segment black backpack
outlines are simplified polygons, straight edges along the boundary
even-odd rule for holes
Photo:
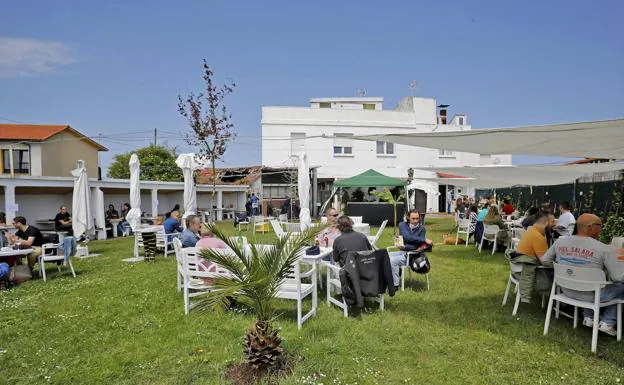
[[[430,270],[431,266],[429,261],[424,251],[419,253],[410,253],[409,258],[409,265],[412,271],[421,274],[427,274]]]

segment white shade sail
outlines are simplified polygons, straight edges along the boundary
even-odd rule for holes
[[[93,220],[91,216],[90,197],[91,192],[90,192],[86,167],[82,162],[78,168],[71,171],[71,172],[75,179],[72,200],[72,229],[75,237],[78,238],[87,233],[93,228]]]
[[[534,126],[457,131],[422,133],[369,135],[363,136],[354,136],[353,139],[373,141],[382,141],[411,146],[454,151],[460,151],[481,154],[503,154],[536,155],[571,157],[581,157],[616,159],[624,159],[624,119]]]
[[[140,179],[140,163],[137,154],[132,154],[129,162],[130,174],[130,203],[131,209],[126,216],[126,219],[130,225],[133,231],[135,231],[140,227],[141,215]]]
[[[185,154],[180,154],[176,160],[176,165],[182,169],[184,180],[184,192],[183,196],[184,200],[184,217],[185,217],[191,214],[196,214],[197,208],[196,187],[193,178],[194,171],[201,168],[201,164],[197,160],[196,155],[192,153]]]
[[[615,171],[624,169],[624,162],[605,162],[601,163],[554,165],[501,166],[453,167],[444,167],[422,168],[420,170],[454,175],[465,178],[421,178],[445,184],[465,185],[469,187],[482,188],[508,187],[516,185],[546,186],[571,183],[579,178],[593,173]]]
[[[408,190],[412,190],[416,189],[421,190],[428,194],[439,195],[440,195],[439,191],[436,185],[433,183],[429,181],[417,179],[415,179],[405,188]]]
[[[310,206],[310,184],[308,160],[307,154],[304,152],[299,155],[298,178],[298,194],[301,207],[299,217],[301,230],[303,231],[310,227],[312,222],[309,206]]]

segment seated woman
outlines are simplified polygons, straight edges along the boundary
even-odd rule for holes
[[[499,214],[497,206],[490,206],[488,213],[485,217],[483,221],[484,225],[497,225],[500,229],[497,235],[497,243],[500,245],[507,245],[509,241],[509,235],[507,231],[507,225],[503,222],[502,218]]]
[[[221,240],[215,237],[210,230],[205,227],[203,227],[201,231],[201,238],[197,242],[195,247],[200,248],[205,248],[226,249],[227,245]],[[198,266],[200,271],[213,273],[217,273],[217,265],[213,263],[209,260],[203,258],[199,258]],[[202,278],[202,282],[205,284],[210,285],[214,282],[212,278]]]
[[[468,210],[467,214],[469,219],[470,219],[470,223],[468,239],[465,241],[468,242],[470,238],[470,237],[475,235],[476,228],[477,224],[478,209],[476,205],[472,205]]]

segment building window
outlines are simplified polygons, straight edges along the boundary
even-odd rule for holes
[[[376,153],[379,155],[394,155],[394,144],[389,142],[377,141],[376,144]]]
[[[305,151],[305,142],[306,134],[304,133],[292,133],[290,134],[291,146],[291,155],[295,155],[298,156],[301,152]]]
[[[464,117],[459,117],[459,125],[464,125]]]
[[[445,150],[439,150],[439,156],[442,157],[455,157],[455,155],[453,151]]]
[[[320,102],[319,106],[321,107],[319,108],[331,108],[331,103],[329,102]]]
[[[19,174],[30,174],[29,150],[25,150],[20,149],[16,150],[14,148],[13,153],[13,165],[14,173]],[[11,174],[11,163],[10,156],[11,150],[6,149],[2,150],[3,164],[3,174]]]
[[[364,104],[363,105],[363,109],[366,110],[375,110],[375,104],[370,103],[366,103]]]
[[[334,134],[333,152],[335,156],[353,156],[353,140],[352,138],[353,134]]]

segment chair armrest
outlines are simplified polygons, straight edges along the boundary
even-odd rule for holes
[[[340,268],[342,267],[334,265],[330,262],[324,261],[324,263],[327,268],[336,272],[338,272],[342,269]]]
[[[311,269],[305,272],[306,273],[301,272],[300,275],[301,278],[306,278],[312,276],[316,271],[316,266],[317,265],[313,264]]]

